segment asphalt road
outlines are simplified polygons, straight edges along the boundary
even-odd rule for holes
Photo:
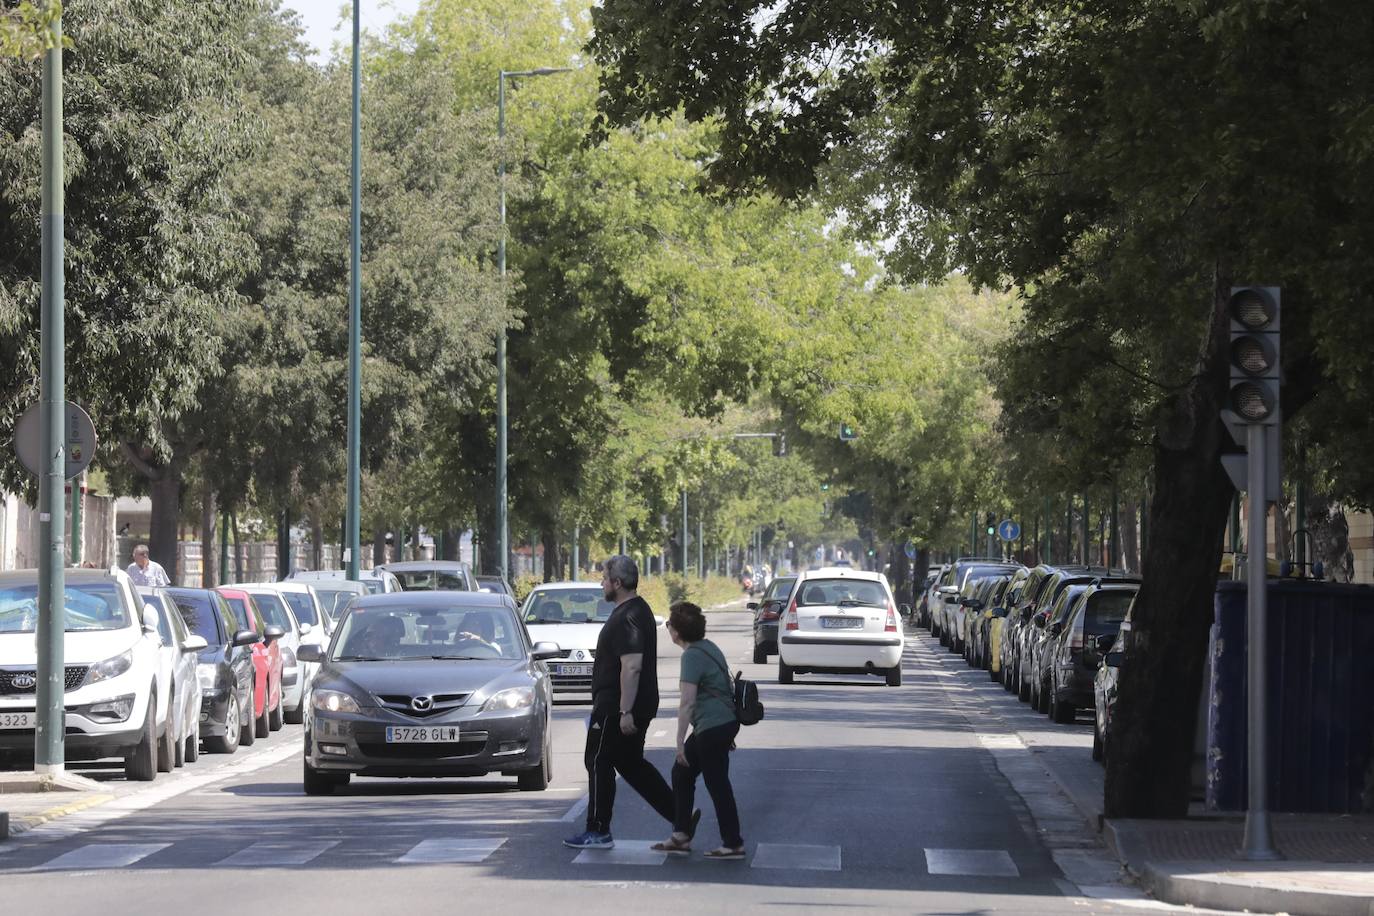
[[[1036,807],[1014,770],[1024,762],[979,729],[979,706],[986,694],[961,687],[962,673],[924,637],[909,636],[904,687],[888,689],[880,679],[802,676],[791,688],[776,685],[776,667],[749,665],[749,616],[741,613],[712,614],[711,633],[735,665],[759,679],[769,714],[763,723],[742,731],[731,769],[750,857],[744,863],[664,858],[646,849],[670,830],[632,791],[622,785],[613,822],[616,850],[576,852],[559,841],[581,830],[587,778],[581,762],[587,706],[561,703],[556,711],[554,783],[547,793],[521,793],[505,778],[442,781],[359,779],[335,797],[308,798],[301,793],[300,728],[290,726],[257,745],[242,763],[158,783],[120,798],[121,806],[71,816],[0,845],[0,879],[6,911],[63,914],[239,914],[254,912],[362,914],[610,912],[621,908],[659,913],[834,912],[836,908],[927,914],[1131,913],[1161,904],[1122,902],[1133,890],[1112,884],[1113,870],[1085,828],[1036,826]],[[678,650],[660,645],[662,714],[650,730],[650,759],[666,773],[671,764]],[[703,787],[698,850],[718,844],[714,815]]]

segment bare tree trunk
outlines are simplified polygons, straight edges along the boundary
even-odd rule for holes
[[[323,561],[324,533],[318,512],[312,511],[310,519],[312,542],[312,568],[319,571],[322,567]]]
[[[149,547],[152,558],[162,565],[173,585],[179,585],[178,529],[181,504],[182,471],[179,462],[174,461],[164,468],[161,476],[150,481],[151,513]]]
[[[1137,524],[1137,512],[1135,502],[1128,501],[1123,507],[1120,517],[1121,542],[1124,558],[1124,564],[1129,571],[1138,572],[1140,568],[1140,561]]]
[[[244,569],[244,559],[240,537],[239,527],[237,523],[237,515],[236,511],[231,514],[231,529],[233,538],[235,561],[235,581],[240,583],[245,581]]]
[[[1288,508],[1285,501],[1281,501],[1275,505],[1273,514],[1275,559],[1281,563],[1291,560],[1291,528],[1288,517]]]
[[[373,532],[372,547],[373,566],[379,566],[386,563],[386,553],[385,530],[381,527],[376,527]]]
[[[208,481],[203,484],[201,507],[202,588],[213,588],[217,583],[217,559],[215,545],[216,514],[215,509],[215,494]]]
[[[541,532],[541,541],[543,548],[543,582],[555,581],[562,578],[562,558],[556,530],[551,527]]]

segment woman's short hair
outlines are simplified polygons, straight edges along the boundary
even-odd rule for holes
[[[669,624],[682,640],[686,642],[695,642],[704,638],[706,630],[706,621],[702,609],[694,603],[683,601],[671,605],[670,609]]]

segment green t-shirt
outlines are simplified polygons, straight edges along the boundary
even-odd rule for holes
[[[697,685],[697,696],[692,712],[692,726],[697,732],[736,721],[733,697],[733,684],[729,676],[725,658],[717,646],[708,640],[703,639],[688,647],[681,657],[681,681]]]

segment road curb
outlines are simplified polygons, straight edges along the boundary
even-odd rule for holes
[[[17,836],[51,821],[104,804],[117,798],[112,794],[101,794],[63,805],[53,807],[32,815],[26,815],[15,818],[9,824],[9,837]],[[1,840],[4,834],[0,834]]]
[[[1374,896],[1334,891],[1315,891],[1258,886],[1246,883],[1241,876],[1229,879],[1211,873],[1205,877],[1174,873],[1168,864],[1146,862],[1139,866],[1140,879],[1144,887],[1159,900],[1178,905],[1257,913],[1281,913],[1290,916],[1371,916],[1374,912]],[[1187,867],[1195,867],[1196,863],[1179,863]]]

